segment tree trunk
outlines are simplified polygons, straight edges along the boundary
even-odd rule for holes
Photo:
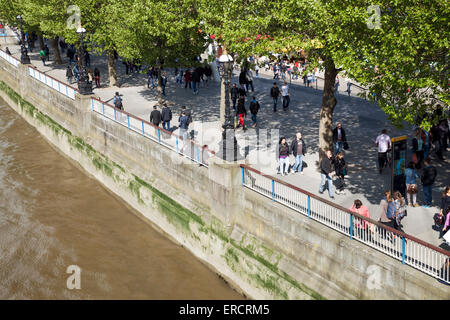
[[[40,50],[43,50],[44,48],[44,42],[43,38],[42,33],[39,32],[37,33],[38,37],[38,43],[39,41]]]
[[[324,62],[325,68],[325,80],[322,98],[322,105],[320,114],[319,137],[319,162],[329,149],[330,150],[333,151],[332,139],[332,131],[333,115],[334,109],[337,103],[337,100],[335,96],[334,87],[335,81],[338,71],[335,66],[334,61],[330,58],[326,58]]]
[[[107,51],[108,67],[108,74],[109,86],[112,87],[118,87],[117,75],[116,68],[115,59],[113,50],[109,50]]]
[[[163,102],[162,95],[162,85],[161,70],[161,66],[160,59],[158,59],[157,67],[158,73],[157,89],[158,97],[158,103],[161,107]]]
[[[50,39],[50,43],[52,48],[54,52],[55,58],[55,63],[58,65],[62,64],[62,61],[59,49],[59,42],[58,44],[59,38],[53,38],[55,39]]]

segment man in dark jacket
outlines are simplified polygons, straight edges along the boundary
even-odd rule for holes
[[[270,94],[273,99],[274,104],[274,108],[273,111],[276,112],[278,100],[279,94],[280,96],[280,91],[275,81],[273,84],[273,86],[270,91]]]
[[[239,89],[237,87],[235,82],[230,90],[231,99],[233,104],[233,109],[236,109],[236,104],[238,97],[239,93]]]
[[[257,114],[260,108],[259,102],[257,101],[255,96],[253,96],[253,100],[250,103],[249,110],[250,108],[251,117],[253,122],[253,126],[256,127],[257,125]]]
[[[171,109],[166,105],[168,104],[164,104],[163,107],[161,114],[162,117],[163,127],[165,130],[170,131],[170,122],[172,119],[172,113]]]
[[[432,187],[435,181],[437,175],[437,171],[435,167],[430,164],[432,159],[428,158],[424,160],[424,168],[421,176],[421,180],[423,187],[425,205],[422,207],[427,208],[429,208],[432,204]]]
[[[330,150],[328,150],[325,157],[324,156],[320,164],[321,174],[321,181],[319,189],[319,193],[322,194],[324,191],[325,185],[327,182],[328,186],[328,190],[330,198],[334,199],[334,194],[332,179],[330,175],[332,171],[333,158],[332,153]]]
[[[199,68],[196,68],[192,74],[192,79],[191,79],[193,86],[193,92],[194,94],[198,94],[198,88],[200,83],[201,75],[201,70],[200,72]]]
[[[344,143],[346,142],[346,135],[345,131],[342,127],[341,123],[337,122],[335,129],[333,130],[333,134],[332,138],[334,149],[334,156],[335,156],[340,152],[343,150]]]
[[[179,119],[180,137],[182,138],[183,142],[181,150],[181,153],[183,153],[186,147],[187,143],[188,136],[187,133],[189,125],[189,117],[184,110],[183,110]]]
[[[159,126],[161,122],[162,118],[161,112],[158,110],[156,104],[153,108],[155,109],[151,112],[150,118],[150,122],[152,122],[155,126]]]
[[[303,157],[306,153],[306,145],[304,141],[300,132],[299,131],[296,135],[296,139],[293,140],[290,147],[291,151],[295,158],[295,163],[293,167],[293,173],[295,172],[299,172],[303,175],[302,169]]]
[[[239,85],[240,83],[241,87],[244,87],[245,89],[246,92],[247,90],[247,69],[243,69],[240,74],[239,77]]]

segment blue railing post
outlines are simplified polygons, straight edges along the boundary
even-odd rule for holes
[[[68,93],[68,86],[64,86],[66,87],[66,96],[70,95]]]
[[[405,264],[405,253],[406,241],[405,237],[402,237],[402,264]]]
[[[176,148],[177,154],[179,151],[179,146],[178,137],[176,137]]]
[[[60,83],[59,81],[58,84],[58,91],[61,92]]]
[[[115,108],[114,111],[114,120],[117,121],[116,110]]]
[[[142,134],[145,135],[144,128],[144,123],[145,122],[141,121],[142,127]]]
[[[104,115],[105,114],[104,103],[102,103],[102,114]]]
[[[308,205],[308,218],[310,218],[311,214],[311,210],[310,199],[311,199],[309,194],[307,199]]]
[[[275,201],[275,184],[273,179],[272,182],[272,200]]]
[[[160,145],[161,143],[161,138],[160,129],[158,129],[158,141]]]
[[[350,214],[350,239],[354,238],[353,237],[353,216],[354,215]]]
[[[92,98],[91,101],[92,111],[94,111],[94,101]],[[58,82],[58,84],[59,84],[59,83]]]
[[[242,185],[245,186],[245,178],[244,171],[244,167],[241,167],[242,179]]]
[[[197,159],[198,164],[200,162],[199,159],[199,149],[197,145],[196,149]]]
[[[130,118],[128,114],[127,116],[128,128],[130,128]]]

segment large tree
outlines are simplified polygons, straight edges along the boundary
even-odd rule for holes
[[[317,67],[324,70],[325,78],[320,117],[319,134],[319,153],[322,157],[326,149],[332,149],[332,123],[334,110],[337,104],[334,89],[335,76],[341,71],[345,71],[348,75],[369,88],[375,95],[369,97],[378,99],[379,104],[397,126],[404,120],[427,127],[428,123],[423,116],[435,108],[437,99],[448,103],[448,87],[446,73],[446,49],[448,45],[448,4],[443,1],[436,1],[431,5],[414,0],[393,5],[391,1],[385,0],[375,2],[351,0],[283,0],[254,0],[250,1],[232,0],[227,1],[211,0],[201,0],[201,8],[206,31],[219,35],[220,39],[228,48],[242,56],[280,52],[304,50],[310,63],[309,69]],[[369,10],[374,5],[379,5],[381,15],[377,16],[377,10]]]
[[[116,45],[117,52],[126,59],[134,59],[151,65],[155,65],[158,71],[158,101],[162,103],[161,70],[162,66],[192,65],[197,57],[205,50],[207,42],[204,35],[199,28],[200,23],[195,0],[112,0],[107,8],[106,16],[111,38]]]

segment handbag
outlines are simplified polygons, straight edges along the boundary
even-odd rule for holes
[[[343,144],[343,148],[344,150],[348,150],[349,148],[349,146],[347,142],[345,141]]]
[[[434,216],[434,218],[435,224],[439,226],[444,224],[444,216],[443,216],[438,213],[437,212]]]
[[[409,185],[408,190],[407,189],[408,194],[417,194],[418,192],[417,185],[413,184],[411,185]]]

